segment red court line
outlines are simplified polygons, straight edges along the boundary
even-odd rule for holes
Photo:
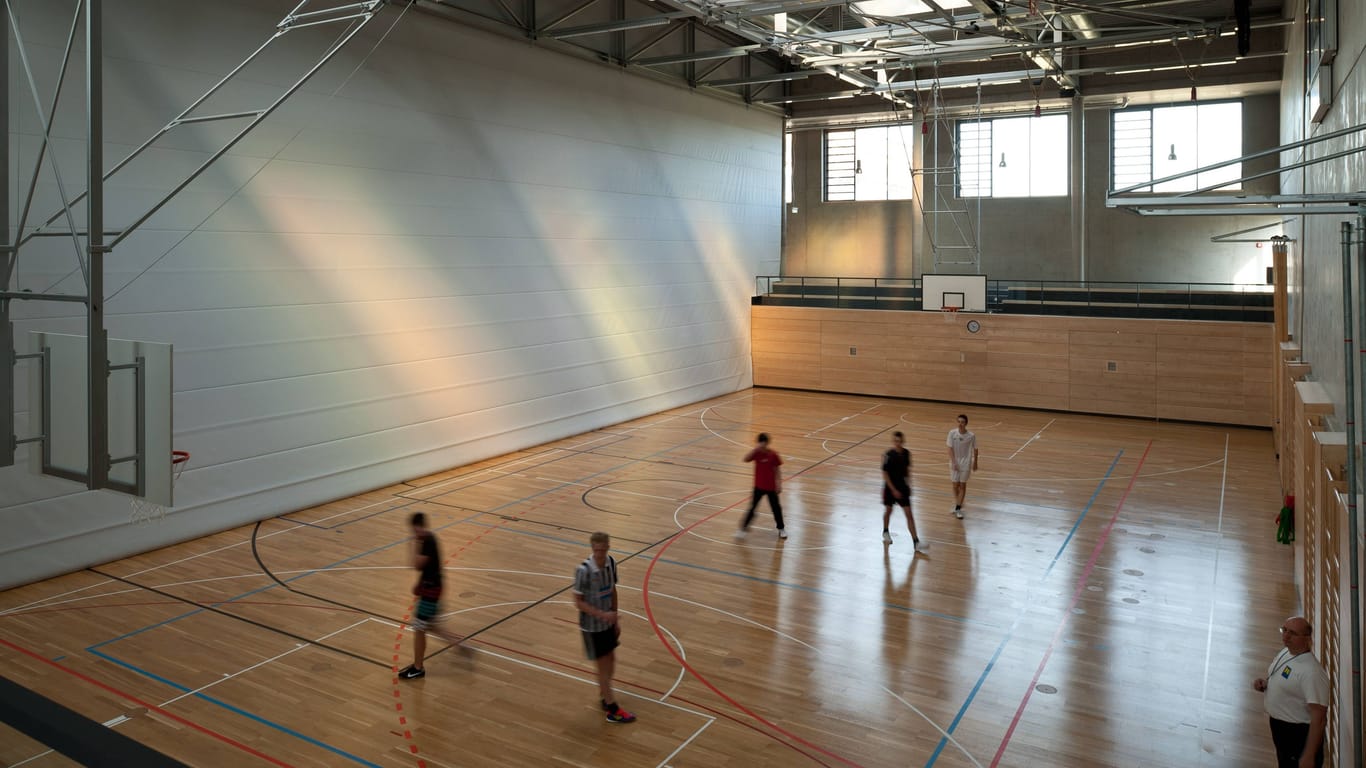
[[[724,718],[787,747],[827,768],[828,764],[814,756],[770,733],[727,713],[689,699],[675,695],[670,698],[709,712],[719,717]],[[591,676],[596,676],[596,670],[576,666],[481,639],[473,641],[479,644],[540,661],[545,663]],[[664,696],[663,691],[628,680],[614,677],[615,682],[643,691]]]
[[[709,486],[705,486],[698,490],[693,493],[679,499],[679,501],[687,501],[709,490]]]
[[[989,767],[996,768],[1000,761],[1021,719],[1028,702],[1059,640],[1071,614],[1072,609],[1076,606],[1092,571],[1131,490],[1152,447],[1152,440],[1149,440],[1144,452],[1133,473],[1130,480],[1117,505],[1114,513],[1103,530],[1083,571],[1078,579],[1072,600],[1064,612],[1058,626],[1007,730]]]
[[[265,754],[230,738],[170,712],[61,664],[50,660],[32,651],[0,637],[0,644],[12,649],[134,703],[225,743],[260,759],[282,768],[294,768],[290,764]]]
[[[408,724],[402,701],[402,686],[398,675],[404,630],[408,625],[418,598],[414,596],[410,601],[396,633],[393,657],[393,694],[399,726],[404,729],[401,735],[407,743],[409,751],[416,759],[417,768],[426,768],[426,761],[419,756],[419,748]],[[505,518],[497,524],[487,528],[448,555],[442,563],[443,568],[471,546],[490,533],[500,529],[511,520]]]
[[[701,683],[718,696],[742,712],[777,732],[818,752],[854,768],[863,768],[859,764],[814,744],[770,721],[740,703],[723,692],[687,662],[665,637],[659,624],[655,618],[650,601],[649,586],[655,566],[670,546],[695,527],[737,507],[746,500],[742,499],[691,524],[669,539],[653,557],[646,571],[642,586],[642,597],[646,613],[651,626],[662,643],[679,664]],[[802,474],[805,470],[792,477]]]

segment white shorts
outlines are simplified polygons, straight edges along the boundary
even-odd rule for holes
[[[969,479],[972,471],[971,466],[971,462],[966,462],[960,465],[956,464],[951,464],[951,480],[955,483],[966,483]]]

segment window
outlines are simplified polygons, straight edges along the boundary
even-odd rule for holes
[[[912,125],[898,125],[833,131],[828,131],[825,136],[825,200],[831,201],[911,200],[913,193],[910,153],[914,138]]]
[[[1118,190],[1242,156],[1242,103],[1234,101],[1122,110],[1112,113],[1112,189]],[[1224,167],[1132,191],[1185,192],[1230,182],[1224,189],[1239,189],[1237,181],[1242,175],[1241,162]]]
[[[987,120],[960,121],[957,125],[958,150],[957,167],[957,189],[959,197],[1031,197],[1064,196],[1068,195],[1068,116],[1063,114],[1034,117],[1002,118]]]
[[[784,149],[784,168],[783,172],[784,180],[784,203],[790,205],[793,200],[793,138],[791,133],[784,133],[783,139]]]

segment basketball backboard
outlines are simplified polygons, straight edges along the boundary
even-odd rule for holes
[[[922,278],[922,309],[926,311],[941,311],[946,306],[956,307],[962,311],[975,312],[986,312],[987,277],[983,275],[938,275],[924,274]]]
[[[108,381],[109,451],[111,463],[108,488],[142,497],[167,507],[172,506],[171,440],[172,436],[172,344],[112,339],[108,340],[109,377]],[[29,471],[84,482],[89,475],[87,340],[85,336],[31,332],[29,349],[43,357],[29,361],[29,414],[45,439],[27,443]]]

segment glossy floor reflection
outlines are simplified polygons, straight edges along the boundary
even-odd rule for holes
[[[1295,608],[1291,549],[1274,542],[1278,491],[1269,431],[756,389],[567,439],[0,594],[0,652],[8,677],[191,765],[542,766],[1243,766],[1265,764],[1271,747],[1259,698],[1247,688],[1279,645],[1274,627]],[[602,721],[567,586],[594,529],[610,532],[622,579],[623,639],[617,671],[619,698],[640,720],[624,727]],[[411,608],[405,520],[426,511],[442,541],[448,586],[443,604],[452,630],[475,635],[465,656],[432,641],[426,679],[397,682],[393,670],[408,663],[412,639],[400,628]],[[750,496],[750,467],[739,460],[762,429],[785,460],[782,497],[790,538],[779,542],[765,503],[747,539],[732,537]],[[929,553],[915,556],[899,510],[893,511],[891,546],[881,540],[880,457],[899,428],[914,456],[914,511]],[[959,411],[968,413],[982,453],[961,521],[953,518],[945,439]],[[0,763],[63,765],[32,742],[0,733]]]

